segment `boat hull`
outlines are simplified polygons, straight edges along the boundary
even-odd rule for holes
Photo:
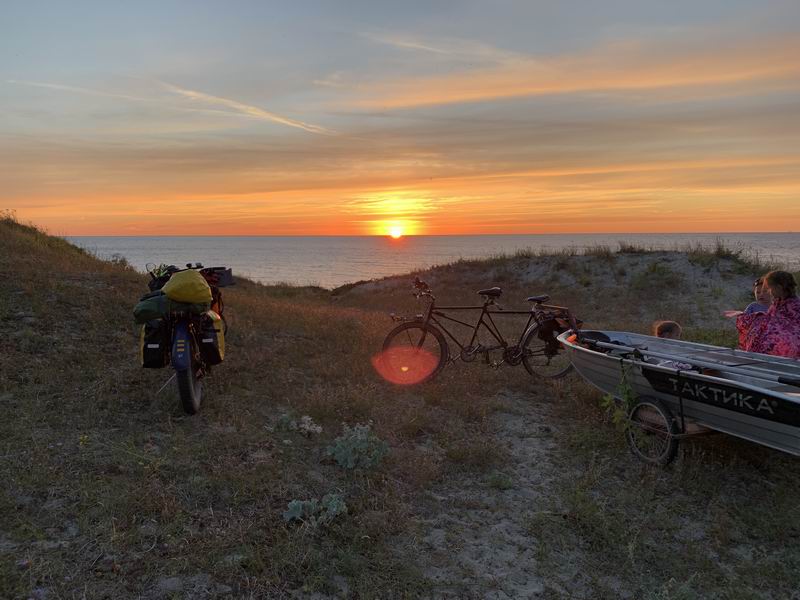
[[[800,387],[797,394],[776,391],[757,385],[746,377],[732,378],[723,371],[705,370],[714,374],[704,374],[649,362],[645,356],[599,351],[570,340],[568,332],[559,337],[578,373],[591,384],[604,392],[621,400],[627,387],[635,398],[656,398],[665,403],[675,417],[693,421],[700,425],[796,455],[800,455]],[[791,364],[782,359],[777,364],[785,370]],[[719,354],[732,354],[729,349],[717,348]],[[616,332],[599,332],[612,335]]]

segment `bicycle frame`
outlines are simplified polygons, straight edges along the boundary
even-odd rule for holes
[[[414,319],[425,324],[434,324],[451,340],[457,345],[462,353],[466,348],[476,353],[480,352],[487,353],[496,350],[507,350],[510,346],[493,320],[493,315],[528,315],[527,321],[520,333],[516,346],[520,345],[526,333],[534,322],[538,327],[546,320],[553,317],[566,317],[570,322],[570,326],[574,325],[574,320],[568,308],[554,305],[536,304],[528,310],[490,310],[490,306],[497,306],[492,299],[488,300],[481,305],[463,306],[436,306],[435,297],[428,293],[422,293],[420,297],[426,296],[431,300],[425,312]],[[472,334],[467,344],[462,344],[447,328],[443,320],[449,321],[472,329]],[[471,324],[448,315],[443,311],[466,311],[468,310],[481,310],[477,322]],[[499,345],[475,348],[474,344],[481,328],[485,329]]]
[[[483,327],[499,345],[479,349],[483,352],[508,348],[509,345],[494,321],[493,315],[528,315],[528,319],[517,341],[517,346],[521,343],[523,336],[533,321],[537,320],[535,309],[521,311],[489,310],[493,303],[489,302],[475,306],[435,306],[435,301],[432,301],[427,310],[423,320],[425,324],[432,323],[436,326],[463,351],[467,348],[473,348],[477,339],[479,332]],[[463,345],[448,329],[442,320],[446,320],[472,329],[472,333],[468,343]],[[468,310],[481,310],[480,314],[474,324],[465,322],[448,315],[444,311],[466,311]]]
[[[177,370],[192,368],[192,344],[189,324],[188,319],[179,319],[174,328],[171,357],[173,367]]]
[[[498,369],[503,363],[513,366],[522,364],[530,375],[546,379],[559,379],[568,373],[571,368],[569,361],[565,361],[555,335],[566,330],[579,331],[580,323],[567,307],[544,304],[550,297],[546,295],[533,296],[528,299],[532,304],[528,310],[504,310],[496,301],[502,292],[498,287],[481,291],[482,304],[468,305],[436,305],[436,298],[426,283],[415,277],[413,295],[420,301],[427,302],[423,310],[413,316],[391,314],[392,320],[399,323],[385,338],[378,371],[389,381],[401,384],[414,384],[426,381],[433,377],[447,364],[458,361],[471,362],[481,353],[487,365]],[[494,318],[499,315],[527,316],[527,320],[518,335],[509,333],[511,328],[504,328],[509,336],[507,340]],[[480,311],[475,321],[451,314],[464,311]],[[459,331],[457,336],[447,327],[453,323],[470,329],[471,336]],[[436,338],[432,350],[424,346],[428,337]],[[480,330],[486,330],[491,339],[479,339]],[[501,352],[500,360],[492,360],[491,352]],[[426,356],[436,359],[430,365],[421,358]],[[417,364],[417,355],[424,347],[425,351],[419,358],[422,362]],[[455,344],[459,352],[449,350],[450,344]]]

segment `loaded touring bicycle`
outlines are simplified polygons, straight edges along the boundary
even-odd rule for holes
[[[195,414],[200,408],[202,397],[202,379],[210,373],[212,367],[223,362],[225,354],[225,336],[227,332],[221,288],[234,285],[231,268],[222,267],[204,267],[199,263],[189,263],[184,270],[171,265],[161,265],[148,270],[152,280],[148,284],[151,292],[142,297],[134,309],[134,318],[141,326],[139,355],[142,368],[162,368],[170,365],[174,368],[181,408],[188,414]]]
[[[627,439],[632,451],[641,459],[655,464],[668,464],[675,456],[679,440],[687,436],[716,431],[726,433],[795,455],[800,456],[800,361],[703,344],[659,338],[632,333],[608,331],[568,331],[557,337],[566,350],[574,367],[589,383],[623,403],[628,411]]]

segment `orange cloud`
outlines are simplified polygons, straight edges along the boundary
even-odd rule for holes
[[[346,235],[385,234],[392,224],[416,234],[695,231],[767,231],[800,229],[800,160],[738,157],[730,160],[708,160],[693,164],[680,161],[602,168],[442,178],[368,190],[360,186],[324,188],[234,195],[168,194],[156,198],[139,192],[122,196],[90,196],[76,200],[52,198],[17,204],[20,217],[38,222],[58,233],[97,235],[219,234],[230,235],[282,234],[287,235]]]
[[[470,102],[539,95],[614,90],[641,90],[691,86],[713,86],[765,80],[789,80],[793,87],[797,86],[800,73],[800,39],[793,36],[753,40],[748,43],[728,44],[710,48],[696,42],[677,45],[657,44],[635,41],[614,43],[587,53],[544,58],[525,58],[504,60],[494,67],[456,72],[448,75],[384,81],[360,87],[360,92],[366,96],[354,103],[359,107],[390,109]]]

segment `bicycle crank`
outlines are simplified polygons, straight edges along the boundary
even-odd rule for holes
[[[503,360],[510,365],[515,366],[519,365],[521,363],[523,354],[522,350],[517,346],[512,346],[505,349],[503,353]]]
[[[462,349],[460,353],[460,357],[462,361],[468,363],[474,361],[477,357],[477,355],[480,351],[480,346],[467,346]]]

